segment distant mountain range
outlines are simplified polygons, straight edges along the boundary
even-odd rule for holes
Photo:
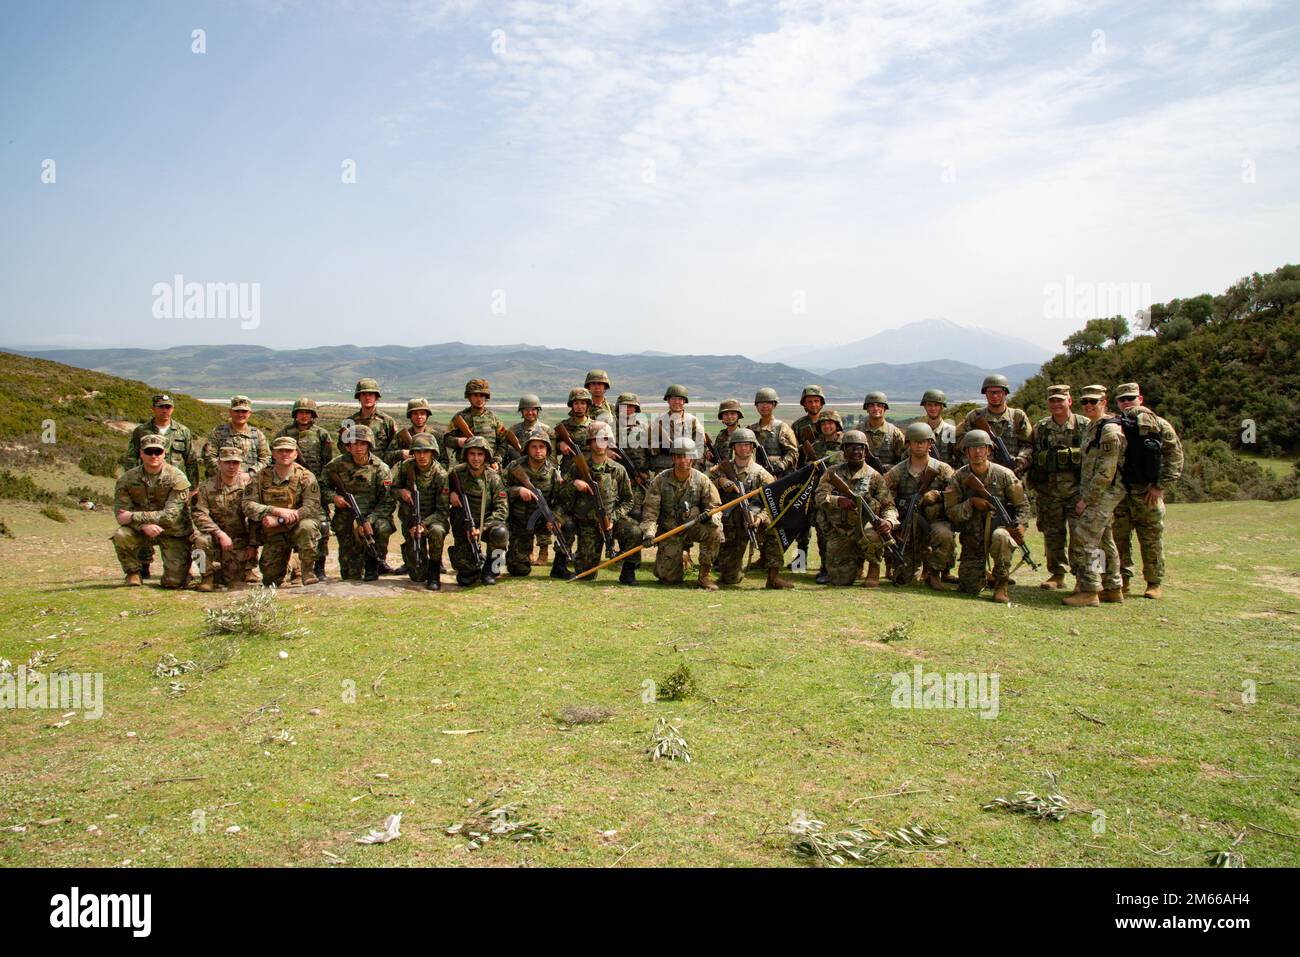
[[[952,400],[977,396],[982,378],[991,370],[1007,374],[1013,388],[1038,370],[1035,364],[981,366],[943,359],[895,365],[877,362],[818,373],[781,362],[759,362],[744,356],[710,356],[652,353],[617,355],[526,345],[483,346],[454,342],[417,347],[345,345],[283,351],[248,345],[181,346],[160,350],[132,349],[12,350],[18,352],[210,398],[241,394],[272,400],[307,395],[326,401],[351,401],[354,384],[362,376],[379,379],[387,400],[420,395],[434,401],[458,400],[468,378],[488,378],[496,400],[512,400],[523,392],[539,394],[545,402],[562,402],[591,368],[609,372],[616,391],[635,391],[647,402],[658,402],[669,383],[683,383],[698,402],[737,397],[748,407],[757,388],[773,386],[787,403],[795,404],[804,384],[819,383],[833,401],[860,401],[867,390],[878,389],[894,395],[898,401],[917,402],[924,388],[943,388]]]

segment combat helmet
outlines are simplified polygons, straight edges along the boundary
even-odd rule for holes
[[[694,457],[696,454],[696,443],[688,436],[676,436],[671,443],[670,454],[684,454]]]
[[[567,404],[571,409],[574,402],[580,400],[584,400],[590,404],[593,400],[590,391],[584,387],[577,387],[570,390],[567,401]]]
[[[485,453],[490,454],[490,449],[486,440],[481,436],[476,435],[469,438],[462,447],[462,453],[466,453],[472,449],[482,449]]]
[[[922,397],[921,403],[935,402],[945,406],[948,404],[945,391],[937,389],[927,389]]]
[[[728,446],[740,443],[750,443],[757,446],[757,439],[754,433],[751,429],[743,427],[738,427],[731,435],[728,441]]]
[[[438,452],[438,446],[435,437],[429,433],[418,433],[412,437],[410,449],[412,453],[419,451],[428,451],[432,452],[436,455]]]
[[[1008,380],[1006,376],[999,374],[991,374],[984,379],[981,389],[981,394],[986,394],[988,389],[995,387],[1010,391]]]
[[[363,392],[374,392],[378,396],[382,396],[378,381],[373,378],[363,378],[357,381],[354,391],[354,398],[358,399]]]
[[[913,422],[907,428],[905,434],[905,440],[909,443],[922,440],[929,441],[934,441],[934,436],[933,429],[927,424],[923,422]]]
[[[483,394],[489,398],[491,395],[488,380],[475,378],[468,381],[465,386],[464,395],[467,400],[473,394],[478,393]]]
[[[317,403],[312,398],[303,396],[296,399],[291,410],[291,414],[295,414],[300,411],[307,411],[311,413],[314,418],[318,415]]]
[[[837,425],[836,431],[843,432],[844,428],[843,419],[837,411],[832,409],[824,409],[818,416],[815,422],[820,433],[820,423],[824,421],[832,421]]]
[[[992,447],[993,443],[992,439],[986,431],[979,429],[973,429],[966,433],[962,441],[962,448],[979,447]]]
[[[866,435],[861,431],[856,429],[852,429],[843,433],[841,440],[841,448],[853,445],[857,445],[868,446],[868,441]]]
[[[522,413],[525,409],[534,408],[541,409],[542,404],[539,396],[534,394],[525,394],[520,397],[518,404],[518,411]]]
[[[755,406],[760,402],[771,402],[775,404],[779,404],[779,400],[778,395],[775,389],[768,387],[764,387],[757,390],[754,400]]]
[[[721,402],[718,408],[717,417],[720,421],[723,413],[728,411],[739,413],[740,420],[744,418],[744,414],[739,400],[733,399],[726,399]]]
[[[867,394],[864,400],[863,409],[866,410],[868,406],[874,403],[878,403],[888,409],[889,405],[887,396],[884,392],[878,391],[872,391]]]
[[[432,414],[431,407],[426,398],[414,398],[409,400],[406,406],[406,417],[409,419],[413,411],[423,411]]]
[[[679,384],[670,384],[666,390],[664,396],[665,401],[672,397],[679,397],[689,403],[689,398],[688,393],[685,387]]]
[[[596,369],[588,372],[584,380],[584,386],[594,382],[604,384],[607,388],[611,386],[611,382],[608,373],[603,370]]]

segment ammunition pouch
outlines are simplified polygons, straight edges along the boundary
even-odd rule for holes
[[[1077,478],[1081,472],[1082,449],[1077,447],[1039,448],[1032,461],[1031,480],[1038,482],[1046,481],[1053,474],[1070,471]]]

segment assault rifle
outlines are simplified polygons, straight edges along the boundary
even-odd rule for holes
[[[985,500],[993,507],[998,521],[1007,531],[1021,552],[1023,562],[1036,571],[1039,567],[1033,560],[1019,524],[1012,519],[1005,506],[1000,500],[992,495],[982,481],[975,474],[968,474],[962,483],[973,497]]]
[[[982,414],[972,420],[975,427],[984,431],[990,436],[994,446],[994,460],[999,464],[1014,469],[1016,464],[1000,434],[993,431],[986,416]]]
[[[860,526],[865,535],[865,524],[870,523],[873,529],[881,520],[871,507],[865,496],[854,489],[838,472],[831,471],[826,472],[833,487],[844,496],[851,498],[856,502]],[[877,530],[890,554],[901,564],[903,560],[902,552],[897,543],[889,532],[881,533]]]
[[[734,495],[743,496],[746,490],[743,482],[739,477],[733,461],[725,461],[719,465],[719,470],[725,481],[731,487],[728,491],[734,490]],[[753,516],[747,506],[741,509],[743,517],[745,530],[751,546],[756,550],[761,550],[754,522]]]
[[[468,546],[470,538],[470,532],[478,527],[460,481],[459,473],[453,467],[448,476],[450,490],[457,496],[464,531]],[[477,572],[482,573],[486,563],[482,540],[473,541],[471,549]]]
[[[366,520],[353,493],[349,491],[339,483],[338,476],[335,476],[333,482],[336,493],[346,501],[348,510],[352,517],[354,537],[365,545],[368,556],[366,561],[368,565],[373,561],[376,569],[382,559],[377,550],[373,533],[368,533],[364,531]]]
[[[539,518],[553,531],[556,549],[567,562],[573,559],[564,542],[559,522],[542,494],[531,481],[523,465],[517,465],[510,469],[510,474],[519,485],[532,493],[535,497],[537,506],[527,523],[527,528],[533,530]]]
[[[592,472],[589,464],[585,456],[577,453],[573,458],[573,464],[579,478],[587,484],[589,492],[592,496],[598,520],[597,525],[602,541],[605,554],[611,557],[615,554],[615,548],[612,536],[612,524],[599,485]]]

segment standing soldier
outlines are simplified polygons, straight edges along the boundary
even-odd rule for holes
[[[203,454],[206,475],[215,475],[217,471],[217,456],[220,449],[232,446],[239,448],[243,455],[243,470],[251,473],[271,462],[270,446],[262,432],[249,424],[252,408],[250,398],[237,394],[230,401],[229,422],[217,426],[210,432]]]
[[[802,452],[802,443],[807,437],[806,432],[812,432],[811,440],[815,444],[818,434],[816,423],[825,405],[824,393],[820,385],[812,384],[803,387],[800,404],[806,413],[792,424],[791,428],[799,443],[800,453],[797,465],[807,465]],[[791,562],[791,569],[803,570],[796,565],[801,560],[799,556],[805,556],[802,560],[806,561],[811,538],[811,527],[819,527],[819,519],[814,512],[813,524],[799,536],[796,542],[796,556]],[[817,581],[820,585],[829,583],[829,572],[826,567],[824,558],[826,547],[819,530],[819,552],[823,557],[822,566],[817,576]]]
[[[396,503],[403,531],[401,550],[404,560],[403,565],[412,581],[424,581],[428,590],[439,591],[443,549],[448,525],[445,490],[447,474],[437,460],[438,446],[432,434],[420,432],[412,438],[409,450],[410,456],[393,467],[390,491]],[[422,548],[426,553],[422,562],[419,552]],[[415,507],[418,496],[418,513]]]
[[[385,463],[392,467],[411,458],[414,436],[422,434],[428,435],[435,439],[434,448],[438,448],[436,432],[429,420],[432,410],[426,398],[411,398],[406,405],[406,416],[410,425],[397,432],[385,458]]]
[[[345,444],[346,452],[336,457],[326,466],[325,475],[334,506],[333,528],[338,541],[341,578],[345,580],[361,578],[366,581],[376,580],[387,553],[389,539],[394,530],[391,518],[395,504],[390,493],[391,474],[388,466],[373,453],[375,439],[369,426],[354,425],[351,430],[353,441]],[[347,497],[349,492],[354,498],[360,515],[354,515]]]
[[[1011,468],[1018,479],[1027,471],[1033,453],[1032,427],[1027,415],[1023,410],[1007,406],[1006,402],[1009,392],[1008,381],[1004,375],[994,374],[984,378],[981,392],[986,398],[987,404],[985,409],[973,409],[956,429],[956,437],[959,442],[970,431],[987,424],[991,430],[989,437],[997,436],[1004,443],[1011,458],[1011,463],[999,463]]]
[[[128,470],[117,480],[114,498],[114,509],[119,526],[111,538],[128,586],[141,586],[139,551],[147,543],[156,543],[161,550],[163,570],[160,586],[170,589],[183,588],[188,573],[192,527],[190,513],[190,482],[182,471],[165,462],[166,440],[161,436],[149,433],[140,439],[141,464]]]
[[[904,524],[901,534],[904,545],[904,563],[896,569],[894,580],[899,584],[908,584],[914,581],[918,567],[922,570],[924,583],[933,590],[944,592],[943,573],[953,565],[954,533],[943,512],[942,493],[955,472],[952,467],[933,456],[934,432],[925,422],[913,422],[905,432],[909,456],[885,474],[885,483],[894,499]]]
[[[686,388],[678,383],[667,387],[663,398],[668,404],[668,411],[657,415],[652,420],[652,469],[661,470],[674,467],[677,453],[673,452],[675,440],[680,437],[690,438],[694,456],[693,465],[703,459],[705,444],[705,430],[695,415],[684,410],[690,399]]]
[[[591,402],[589,414],[592,418],[612,424],[616,422],[615,410],[606,397],[606,392],[611,386],[610,378],[605,370],[592,370],[587,373],[584,384],[591,396]]]
[[[1185,454],[1180,439],[1172,425],[1146,407],[1138,383],[1124,383],[1116,391],[1116,402],[1122,414],[1137,417],[1145,450],[1130,449],[1128,455],[1141,455],[1141,462],[1151,474],[1130,486],[1115,511],[1114,534],[1120,558],[1124,592],[1128,593],[1130,580],[1135,572],[1132,553],[1132,533],[1136,531],[1141,551],[1146,598],[1157,599],[1161,597],[1161,584],[1164,576],[1163,527],[1165,512],[1164,494],[1182,475]],[[1153,453],[1159,444],[1159,456]]]
[[[864,400],[863,408],[867,413],[867,423],[860,429],[867,437],[869,450],[880,463],[883,470],[887,471],[907,456],[907,445],[904,432],[886,419],[885,414],[889,407],[886,393],[875,391],[867,394]]]
[[[724,426],[717,434],[713,443],[713,449],[717,464],[731,460],[731,455],[728,449],[728,444],[743,417],[740,402],[734,399],[728,399],[722,401],[719,405],[717,416]]]
[[[619,451],[623,458],[622,462],[627,472],[632,485],[633,503],[629,511],[629,518],[638,523],[642,520],[642,507],[651,475],[651,430],[648,419],[641,411],[638,394],[629,392],[619,394],[617,401],[618,414],[620,418]]]
[[[360,406],[340,426],[339,447],[346,448],[352,441],[353,433],[348,432],[348,424],[367,427],[371,433],[371,454],[381,460],[385,460],[397,435],[398,427],[394,418],[377,406],[381,395],[378,381],[372,378],[362,378],[355,384],[354,395]]]
[[[667,584],[679,584],[684,578],[683,554],[686,546],[695,543],[700,545],[698,587],[713,592],[719,587],[711,580],[711,570],[721,544],[721,535],[717,514],[703,517],[705,512],[721,504],[717,489],[704,473],[693,467],[699,456],[695,442],[687,436],[678,435],[671,449],[672,467],[658,473],[650,483],[645,496],[641,522],[642,544],[648,547],[659,530],[666,531],[699,517],[698,522],[688,529],[658,544],[654,568],[656,579]]]
[[[490,384],[484,379],[471,379],[466,383],[464,394],[470,405],[458,413],[476,437],[482,438],[487,451],[487,467],[495,471],[499,469],[502,458],[502,452],[506,444],[502,439],[500,433],[506,430],[505,423],[486,406],[490,398]],[[455,461],[462,464],[465,460],[463,453],[472,438],[449,426],[445,441],[448,448],[458,450]]]
[[[1067,547],[1067,533],[1078,498],[1083,439],[1089,419],[1071,411],[1072,401],[1069,384],[1049,386],[1047,402],[1050,414],[1035,425],[1032,433],[1033,455],[1028,475],[1028,484],[1035,494],[1038,530],[1043,534],[1045,555],[1050,577],[1040,584],[1041,588],[1051,590],[1062,588],[1069,563]]]
[[[986,570],[987,562],[992,559],[993,601],[1009,604],[1010,571],[1015,542],[1008,530],[1000,525],[994,527],[994,510],[988,500],[975,496],[963,483],[970,474],[980,479],[988,493],[1002,502],[1008,513],[1022,531],[1029,520],[1030,508],[1022,485],[1012,470],[989,461],[993,443],[987,432],[973,429],[965,435],[962,448],[969,462],[953,474],[944,493],[945,512],[960,532],[961,556],[958,576],[962,592],[977,595],[989,582]]]
[[[219,568],[221,585],[233,590],[244,587],[247,570],[256,559],[255,532],[250,527],[243,510],[243,493],[253,476],[241,469],[243,454],[237,447],[229,446],[220,450],[218,457],[218,473],[208,478],[199,486],[192,510],[194,530],[192,544],[204,553],[203,577],[197,591],[212,592]]]
[[[723,539],[717,560],[720,585],[735,585],[744,580],[746,546],[750,544],[749,529],[753,527],[759,542],[760,561],[767,574],[766,589],[793,589],[792,583],[781,578],[779,573],[783,562],[783,552],[778,535],[774,529],[766,527],[766,511],[751,508],[751,499],[723,513]],[[774,482],[774,477],[753,460],[758,439],[750,429],[740,427],[730,437],[731,457],[725,462],[720,462],[707,473],[721,492],[726,492],[728,500]],[[740,488],[732,479],[733,474]]]
[[[560,496],[560,511],[567,525],[571,522],[576,531],[575,571],[580,574],[600,563],[606,536],[616,542],[621,552],[639,545],[640,532],[628,515],[633,503],[631,483],[623,466],[607,457],[612,433],[605,422],[595,422],[588,433],[589,455],[586,460],[590,482],[582,478],[577,458],[572,459],[565,474]],[[626,585],[636,585],[635,573],[641,562],[638,557],[621,562],[619,582]],[[597,507],[598,501],[606,513],[603,521]],[[587,577],[594,582],[599,572]]]
[[[1106,388],[1101,385],[1090,385],[1081,391],[1081,405],[1089,423],[1082,445],[1082,459],[1076,501],[1070,511],[1070,558],[1077,585],[1075,592],[1062,598],[1062,604],[1078,607],[1098,605],[1102,602],[1122,603],[1124,599],[1119,557],[1112,531],[1115,508],[1125,495],[1121,472],[1126,443],[1122,428],[1106,416]]]
[[[803,429],[808,428],[813,429],[815,435],[816,431],[814,424],[825,404],[824,392],[819,385],[812,384],[805,387],[802,391],[800,402],[801,407],[805,410],[805,414],[792,423],[792,431],[799,441],[803,441]]]
[[[545,534],[549,543],[553,535],[559,535],[562,543],[573,538],[567,529],[550,527],[538,512],[536,491],[544,497],[557,521],[562,520],[558,512],[563,481],[553,455],[553,437],[544,427],[539,426],[531,433],[520,437],[526,453],[524,459],[517,459],[506,473],[506,487],[508,503],[508,527],[510,535],[507,568],[511,575],[527,576],[536,562],[532,558],[533,541]],[[550,577],[567,580],[572,578],[562,549],[557,546]],[[532,490],[513,474],[516,468],[522,468]],[[546,544],[539,544],[539,556],[545,552]]]
[[[282,436],[275,439],[272,449],[273,463],[259,470],[244,489],[243,512],[262,545],[260,568],[263,584],[281,586],[293,551],[299,551],[303,586],[317,584],[313,571],[321,517],[320,488],[314,473],[298,462],[298,444],[293,437]]]
[[[444,492],[454,535],[450,556],[458,585],[467,586],[478,581],[486,585],[496,585],[497,574],[494,570],[494,551],[507,550],[509,545],[508,521],[508,498],[501,475],[488,465],[489,444],[480,434],[466,441],[462,449],[463,462],[452,468]],[[468,504],[469,521],[465,518],[466,508],[464,503]]]
[[[922,421],[931,428],[934,438],[932,453],[933,457],[955,468],[959,464],[956,460],[956,425],[942,416],[947,404],[946,394],[940,389],[928,389],[923,395],[921,403],[926,416]]]
[[[165,461],[185,474],[193,489],[197,489],[199,482],[199,449],[191,431],[184,425],[171,419],[175,404],[167,393],[152,396],[153,415],[150,420],[136,426],[131,435],[122,463],[124,471],[137,467],[141,464],[139,441],[146,435],[157,435],[163,438],[165,445]],[[152,545],[144,545],[139,556],[142,578],[148,578],[153,551]]]
[[[567,401],[569,414],[561,423],[577,447],[572,447],[566,442],[559,440],[558,444],[562,465],[567,465],[573,456],[586,447],[588,431],[595,421],[588,414],[591,404],[591,393],[584,387],[571,389]]]
[[[866,587],[879,587],[883,539],[899,521],[893,498],[880,473],[866,464],[867,436],[857,429],[844,433],[841,442],[843,462],[830,468],[819,480],[814,500],[817,507],[828,514],[830,533],[827,554],[829,583],[838,586],[852,586],[861,577],[864,559],[867,563]],[[865,515],[858,514],[858,504],[854,498],[841,495],[829,479],[831,474],[838,474],[865,499],[877,516],[877,523],[868,527]]]
[[[295,440],[298,447],[298,462],[311,471],[316,478],[321,492],[320,540],[316,547],[314,573],[315,578],[321,582],[326,580],[324,567],[328,553],[330,518],[330,493],[324,482],[324,468],[335,456],[334,440],[328,431],[316,424],[318,413],[316,402],[309,397],[300,397],[295,401],[292,411],[294,422],[282,428],[275,438],[287,436]]]
[[[789,425],[773,417],[779,401],[778,395],[774,389],[765,387],[757,390],[754,402],[755,408],[759,414],[759,419],[752,427],[760,448],[759,461],[776,479],[795,469],[799,456],[799,447],[795,432]]]
[[[539,396],[531,394],[521,396],[518,406],[522,421],[510,427],[523,446],[533,432],[541,431],[546,435],[551,450],[548,454],[548,461],[558,466],[559,461],[554,452],[556,441],[554,430],[539,421],[542,405]],[[533,529],[538,551],[536,558],[530,558],[532,564],[542,566],[550,562],[549,549],[552,538],[552,531],[542,523]],[[524,455],[515,452],[513,447],[507,447],[505,465],[521,463],[527,458],[527,448]]]

